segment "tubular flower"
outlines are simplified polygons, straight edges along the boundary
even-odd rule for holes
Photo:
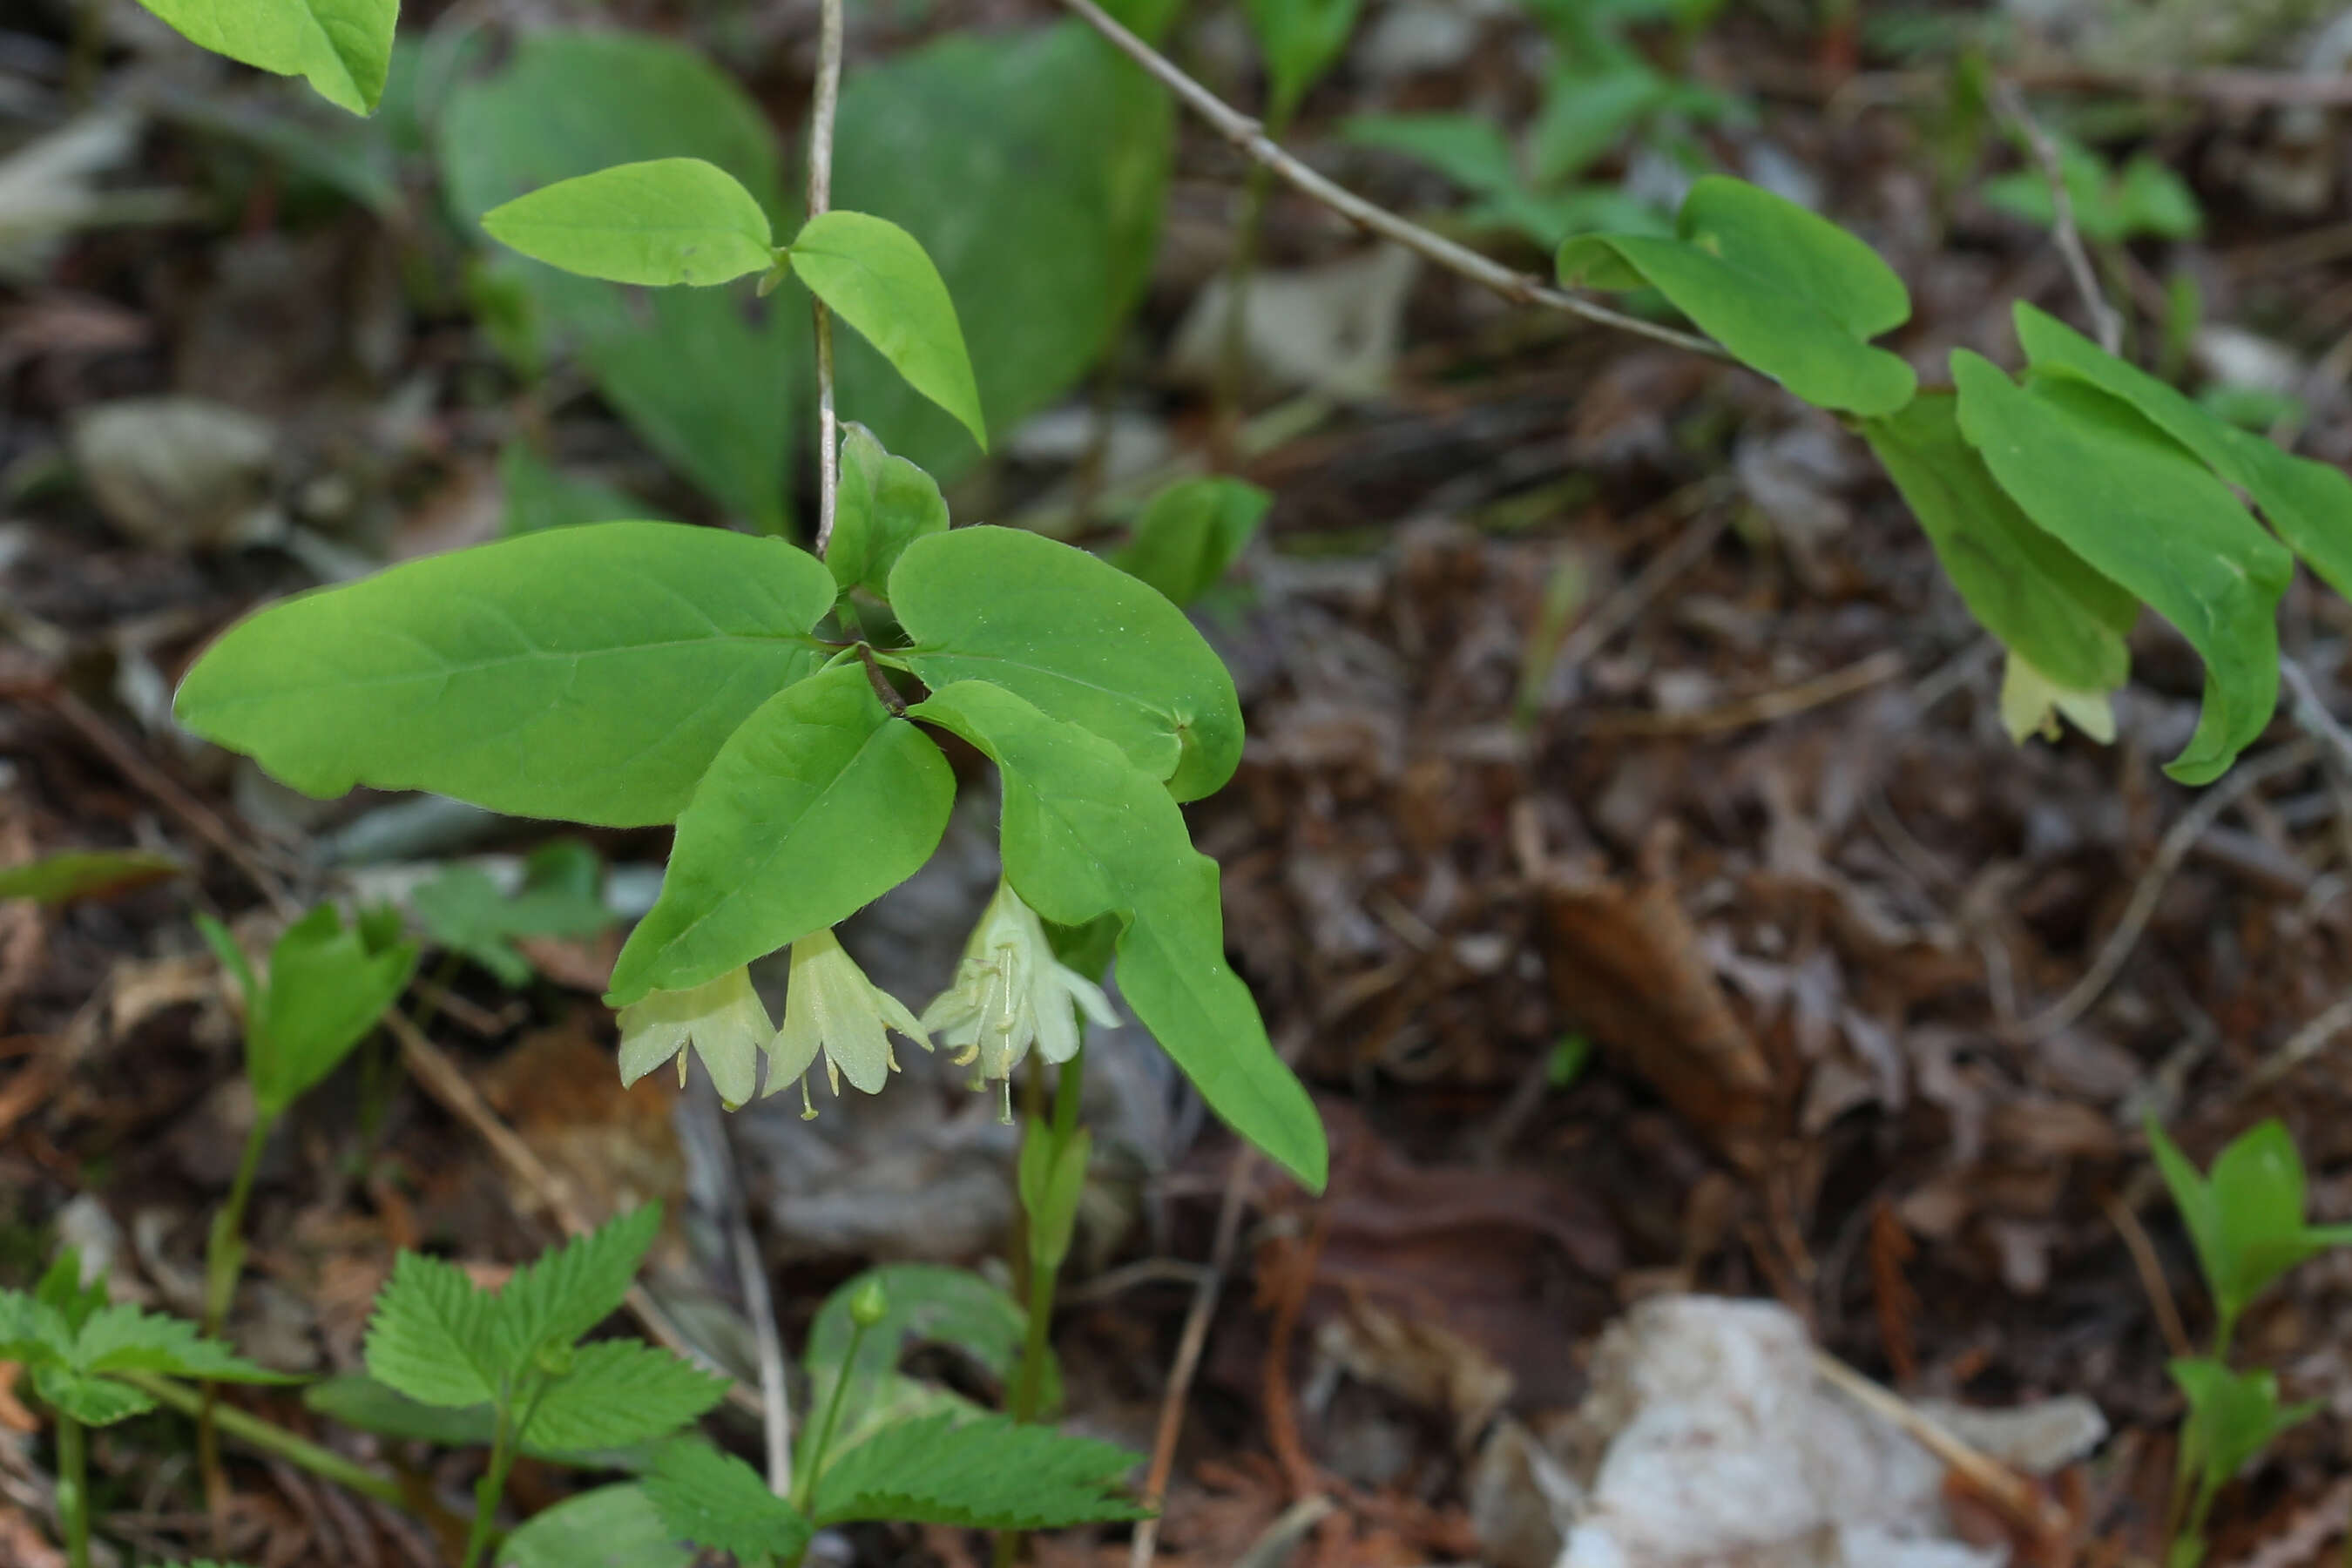
[[[1004,1118],[1009,1121],[1009,1079],[1034,1042],[1044,1059],[1059,1064],[1074,1056],[1080,1041],[1073,1005],[1103,1027],[1117,1027],[1118,1016],[1099,986],[1057,961],[1039,917],[1002,880],[973,931],[950,987],[928,1006],[921,1019],[956,1050],[955,1062],[973,1068],[973,1088],[989,1079],[1006,1080]]]
[[[675,1058],[682,1087],[687,1079],[688,1044],[700,1057],[729,1109],[746,1103],[755,1093],[758,1054],[773,1027],[745,969],[739,967],[698,986],[680,991],[657,990],[619,1010],[621,1042],[619,1063],[625,1087]]]
[[[771,1055],[767,1093],[776,1093],[790,1079],[801,1079],[805,1119],[816,1115],[804,1078],[823,1049],[829,1081],[837,1097],[842,1077],[867,1094],[878,1092],[898,1064],[885,1032],[893,1029],[929,1050],[933,1047],[926,1029],[899,1001],[873,985],[829,929],[793,942],[784,1020],[769,1048]]]

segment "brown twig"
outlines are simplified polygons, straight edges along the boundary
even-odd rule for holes
[[[1596,735],[1669,736],[1721,734],[1787,718],[1845,698],[1904,674],[1906,660],[1897,649],[1883,649],[1862,659],[1812,679],[1713,708],[1687,713],[1603,712],[1591,716],[1586,732]]]
[[[2032,115],[2017,84],[2005,81],[1996,87],[1996,102],[2027,139],[2042,171],[2053,201],[2053,237],[2074,288],[2094,326],[2094,334],[2102,348],[2111,355],[2118,352],[2122,341],[2124,320],[2105,297],[2082,238],[2065,177],[2063,156],[2053,138]]]
[[[2154,911],[2164,887],[2198,839],[2245,795],[2270,779],[2312,763],[2318,752],[2317,744],[2307,738],[2285,743],[2260,759],[2241,763],[2228,777],[2206,790],[2165,835],[2151,863],[2136,886],[2122,918],[2088,971],[2062,998],[2020,1026],[2018,1033],[2027,1043],[2046,1040],[2074,1024],[2095,1004],[2121,970]]]
[[[822,0],[819,65],[814,86],[807,172],[807,215],[812,220],[830,210],[830,188],[845,34],[845,0]],[[821,558],[826,552],[837,516],[839,466],[832,326],[828,308],[812,293],[818,399],[819,447],[819,516],[814,551]]]
[[[1359,226],[1518,303],[1542,306],[1717,359],[1729,357],[1709,340],[1640,320],[1551,287],[1534,276],[1513,269],[1370,202],[1325,177],[1285,150],[1266,134],[1263,123],[1236,110],[1089,0],[1061,0],[1062,4],[1184,102],[1243,153],[1304,195]]]
[[[2171,1355],[2187,1358],[2195,1352],[2152,1241],[2129,1204],[2112,1193],[2103,1195],[2103,1206],[2127,1248]]]
[[[233,862],[282,916],[291,919],[302,910],[278,878],[263,867],[218,815],[194,797],[140,752],[106,721],[69,690],[58,687],[46,693],[50,708],[131,782]]]
[[[1196,1281],[1157,1422],[1153,1447],[1142,1489],[1142,1500],[1153,1514],[1138,1524],[1130,1552],[1130,1568],[1150,1568],[1156,1552],[1160,1510],[1164,1500],[1182,1426],[1188,1396],[1237,1240],[1250,1180],[1259,1160],[1255,1151],[1246,1144],[1237,1147],[1231,1159],[1207,1267]]]
[[[2064,1522],[2030,1479],[1983,1454],[1897,1395],[1824,1352],[1815,1350],[1812,1358],[1817,1375],[1865,1409],[1905,1432],[2015,1522],[2042,1539],[2064,1529]]]

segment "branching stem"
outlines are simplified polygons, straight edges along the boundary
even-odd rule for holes
[[[845,35],[845,0],[822,0],[819,63],[814,87],[807,173],[807,216],[812,219],[830,210],[831,175]],[[812,294],[818,405],[819,515],[814,552],[822,559],[829,545],[838,509],[839,465],[832,326],[828,308]]]
[[[234,1405],[221,1404],[214,1414],[218,1429],[228,1436],[289,1463],[343,1489],[396,1508],[409,1509],[413,1501],[395,1478],[366,1467]],[[111,1374],[184,1415],[195,1415],[205,1402],[198,1391],[154,1373],[127,1372]]]
[[[1298,191],[1360,226],[1518,303],[1542,306],[1719,360],[1730,358],[1719,346],[1703,338],[1633,317],[1556,289],[1370,203],[1318,173],[1271,140],[1261,123],[1231,107],[1089,0],[1061,0],[1062,4],[1171,91],[1240,151]]]
[[[1043,1265],[1033,1251],[1028,1253],[1025,1342],[1012,1396],[1010,1414],[1016,1422],[1030,1423],[1039,1418],[1045,1391],[1045,1365],[1050,1353],[1050,1335],[1060,1264]],[[1076,1131],[1082,1096],[1086,1051],[1083,1045],[1057,1072],[1049,1135],[1056,1163]],[[993,1568],[1011,1568],[1018,1554],[1023,1532],[1009,1530],[997,1532],[993,1552]],[[1034,1121],[1029,1135],[1036,1135]]]

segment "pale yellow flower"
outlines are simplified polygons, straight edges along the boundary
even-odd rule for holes
[[[702,1059],[723,1100],[730,1110],[749,1100],[755,1090],[758,1052],[767,1042],[773,1026],[744,969],[739,967],[704,984],[683,991],[656,990],[619,1010],[621,1073],[625,1088],[675,1058],[682,1087],[687,1079],[688,1044]]]
[[[973,930],[951,986],[927,1007],[921,1020],[956,1051],[955,1062],[974,1068],[974,1089],[988,1079],[1008,1080],[1034,1043],[1043,1059],[1058,1065],[1074,1056],[1081,1041],[1073,1005],[1102,1027],[1117,1027],[1118,1016],[1099,985],[1058,962],[1039,917],[1003,881]],[[1009,1087],[1003,1091],[1009,1121]]]
[[[793,942],[784,1019],[772,1044],[767,1093],[776,1093],[789,1079],[802,1079],[805,1118],[816,1115],[804,1079],[822,1048],[831,1087],[837,1097],[842,1077],[867,1094],[878,1092],[898,1065],[886,1033],[893,1029],[929,1050],[933,1046],[924,1027],[898,1000],[875,987],[829,929]]]

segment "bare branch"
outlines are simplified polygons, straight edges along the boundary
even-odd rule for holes
[[[814,88],[807,174],[807,215],[812,219],[830,210],[831,174],[844,48],[845,0],[822,0],[819,67]],[[814,544],[815,553],[822,558],[828,547],[837,514],[839,464],[832,330],[829,310],[820,298],[813,300],[818,398],[819,442],[819,515]]]
[[[1062,4],[1175,94],[1235,147],[1296,189],[1366,230],[1388,239],[1515,302],[1541,306],[1720,360],[1730,357],[1711,341],[1630,316],[1553,288],[1532,275],[1519,272],[1360,197],[1305,164],[1267,136],[1261,123],[1232,108],[1100,8],[1093,0],[1062,0]]]

